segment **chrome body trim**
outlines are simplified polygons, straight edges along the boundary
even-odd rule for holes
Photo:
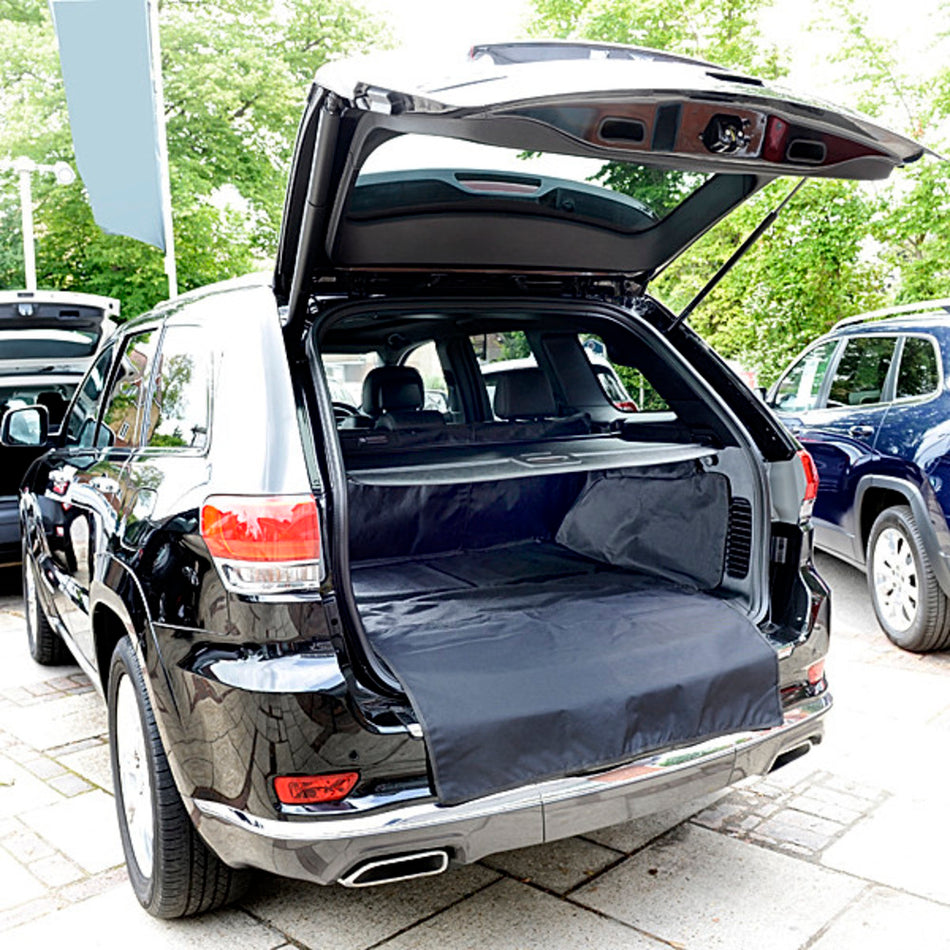
[[[230,865],[258,867],[285,876],[327,884],[348,878],[365,863],[428,850],[447,850],[456,862],[469,863],[489,854],[567,837],[656,812],[689,801],[755,774],[767,774],[779,756],[820,740],[823,732],[822,719],[833,703],[827,691],[787,709],[783,724],[767,730],[739,733],[648,756],[607,771],[543,782],[454,806],[444,806],[434,801],[404,804],[343,816],[338,813],[290,821],[254,816],[226,804],[197,799],[186,802],[200,832],[214,850]]]

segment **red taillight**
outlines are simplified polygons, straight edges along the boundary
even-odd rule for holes
[[[338,802],[345,798],[355,786],[359,778],[358,772],[347,772],[313,776],[279,776],[274,779],[274,787],[278,800],[285,804],[306,804]]]
[[[634,412],[638,411],[637,404],[631,400],[623,400],[615,403],[616,408],[626,411]]]
[[[813,686],[819,684],[824,679],[824,672],[825,660],[823,659],[814,663],[808,668],[807,673],[808,683]]]
[[[806,478],[806,489],[803,501],[814,501],[817,495],[819,480],[818,473],[813,458],[807,450],[801,449],[797,454],[802,464]]]
[[[813,459],[809,452],[803,449],[796,453],[802,465],[806,481],[805,490],[800,511],[800,520],[807,521],[811,516],[818,490],[819,482],[818,472]]]
[[[201,511],[201,533],[213,557],[231,561],[254,562],[295,562],[318,561],[320,557],[320,537],[317,505],[312,495],[266,496],[212,496],[207,499]]]

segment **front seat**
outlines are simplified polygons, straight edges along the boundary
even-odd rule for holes
[[[403,429],[440,429],[445,427],[445,420],[442,414],[434,410],[423,410],[425,396],[422,377],[416,368],[406,366],[382,366],[371,370],[364,379],[361,410],[375,421],[375,427],[394,430]]]

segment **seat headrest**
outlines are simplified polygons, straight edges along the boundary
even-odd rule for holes
[[[507,420],[524,419],[532,419],[557,416],[557,406],[552,389],[543,371],[539,368],[527,368],[511,370],[493,376],[493,380],[496,384],[493,400],[493,408],[497,417]]]
[[[407,366],[383,366],[372,369],[364,379],[362,395],[362,411],[373,418],[377,418],[384,412],[411,410],[420,410],[424,404],[424,389],[421,375],[415,368]]]

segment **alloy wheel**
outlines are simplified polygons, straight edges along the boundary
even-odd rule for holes
[[[116,737],[118,770],[124,816],[133,853],[140,872],[146,878],[151,875],[154,840],[154,820],[151,779],[145,738],[135,691],[129,676],[123,674],[118,685],[116,716]]]
[[[918,571],[911,542],[900,530],[894,527],[886,527],[880,534],[874,549],[872,568],[874,587],[881,613],[894,630],[901,632],[908,630],[914,623],[920,603],[920,589]]]

